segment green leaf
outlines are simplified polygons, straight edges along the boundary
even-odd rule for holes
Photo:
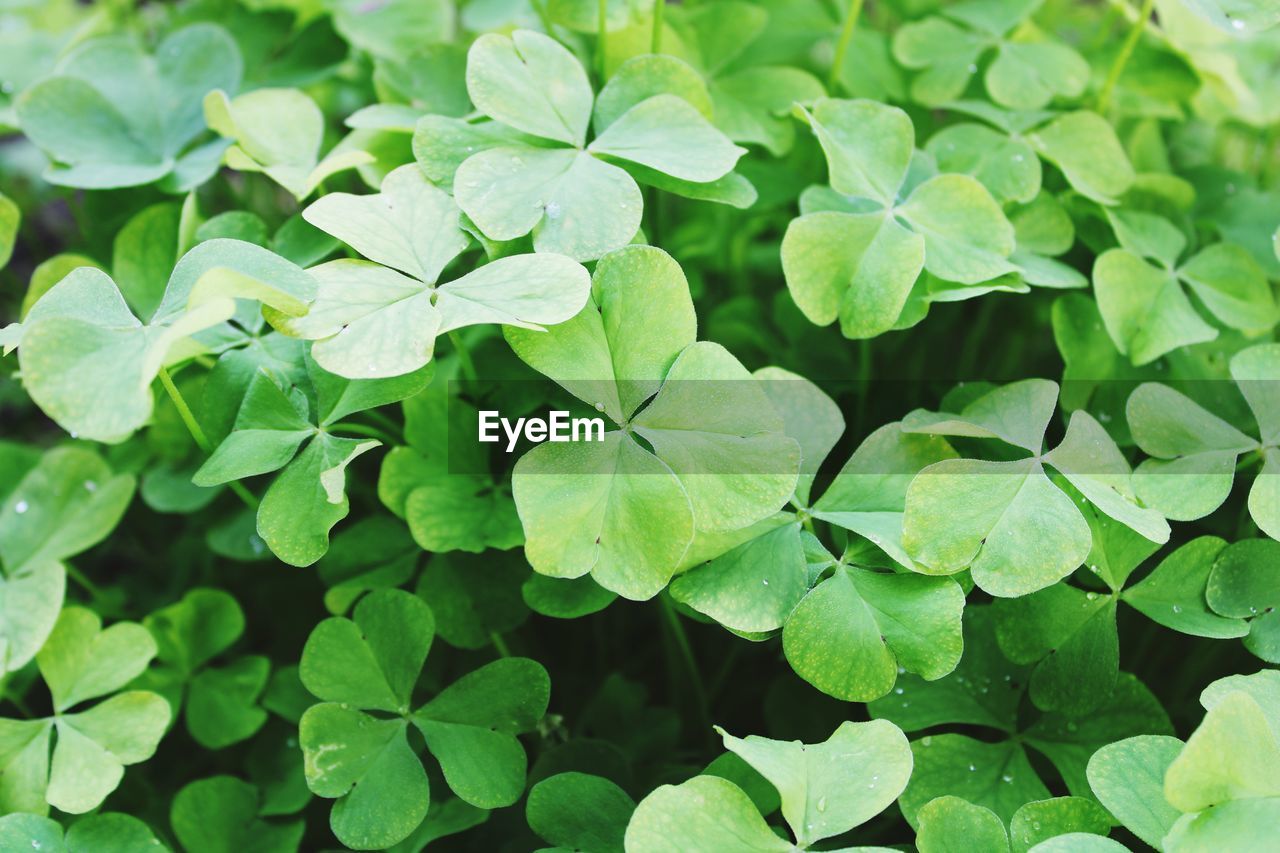
[[[240,84],[242,61],[236,44],[224,29],[204,22],[172,32],[158,47],[155,56],[144,53],[132,38],[122,35],[100,37],[83,42],[62,59],[55,73],[23,92],[15,107],[23,132],[54,161],[44,177],[51,182],[66,186],[96,189],[148,184],[170,175],[180,192],[211,177],[214,168],[201,168],[189,176],[171,173],[183,167],[180,158],[187,146],[203,129],[199,103],[205,93],[215,89],[234,91]],[[87,122],[95,131],[84,133]]]
[[[995,200],[982,184],[966,175],[938,175],[917,186],[903,204],[897,208],[899,214],[925,242],[925,269],[942,279],[967,284],[974,284],[992,279],[1014,270],[1006,259],[1015,247],[1014,231]]]
[[[185,785],[175,796],[170,811],[170,823],[178,840],[186,849],[225,853],[257,849],[296,850],[302,839],[304,824],[300,820],[287,823],[270,823],[260,818],[260,795],[256,787],[235,777],[222,775],[198,780]]]
[[[891,805],[905,787],[912,771],[912,760],[906,738],[895,725],[879,719],[863,723],[844,722],[826,741],[813,745],[772,740],[754,735],[740,740],[719,729],[727,749],[735,752],[776,786],[781,797],[783,815],[801,846],[843,833],[867,821]]]
[[[955,796],[990,810],[1007,822],[1024,803],[1048,798],[1050,794],[1033,769],[1023,748],[1015,742],[985,743],[960,734],[930,735],[911,743],[914,765],[911,780],[899,800],[904,816],[914,827],[920,824],[920,815],[926,804],[940,796]]]
[[[1123,600],[1161,625],[1190,635],[1224,639],[1247,635],[1249,628],[1241,619],[1223,615],[1211,608],[1212,598],[1206,604],[1207,590],[1217,560],[1227,547],[1225,542],[1217,537],[1203,536],[1186,543],[1160,562],[1146,578],[1123,592]]]
[[[328,549],[330,529],[348,514],[349,504],[345,492],[345,468],[357,456],[377,446],[380,442],[336,437],[327,433],[318,434],[274,481],[263,496],[257,515],[257,532],[276,556],[291,565],[308,566],[321,558]]]
[[[515,736],[534,728],[545,714],[550,692],[549,678],[541,665],[527,658],[502,658],[463,676],[414,713],[412,720],[440,765],[449,787],[464,801],[482,808],[500,808],[516,802],[524,792],[526,764],[524,749]]]
[[[526,805],[526,818],[531,829],[548,843],[565,848],[598,851],[602,853],[621,853],[628,822],[636,805],[629,795],[614,783],[602,777],[569,771],[550,777],[534,785],[530,790]]]
[[[1117,632],[1115,599],[1060,583],[1021,598],[996,601],[994,606],[997,619],[997,636],[1001,649],[1010,660],[1021,665],[1035,664],[1029,683],[1029,694],[1036,707],[1046,711],[1057,711],[1072,717],[1084,716],[1111,698],[1119,672],[1119,641]]]
[[[1135,179],[1134,171],[1110,124],[1095,112],[1077,111],[1061,115],[1030,134],[1027,138],[1040,154],[1056,166],[1075,190],[1100,204],[1113,205],[1127,192]]]
[[[1165,800],[1163,790],[1166,771],[1183,746],[1182,742],[1172,737],[1149,735],[1130,738],[1103,746],[1090,758],[1087,768],[1088,782],[1093,793],[1112,815],[1139,838],[1157,849],[1161,849],[1161,842],[1181,813]]]
[[[995,58],[988,67],[984,77],[985,86],[993,101],[1008,108],[1018,110],[1034,110],[1046,107],[1055,97],[1067,99],[1077,98],[1083,93],[1090,76],[1089,65],[1079,53],[1065,45],[1046,40],[1028,41],[1006,41],[1001,43]]]
[[[95,809],[120,783],[126,766],[151,758],[172,717],[168,703],[157,694],[143,691],[132,691],[116,695],[83,712],[59,715],[53,721],[57,739],[49,767],[48,788],[45,796],[49,804],[67,813],[78,814]]]
[[[401,719],[378,719],[344,705],[323,702],[308,709],[299,723],[299,740],[306,757],[305,771],[308,786],[316,795],[337,800],[330,814],[330,827],[340,842],[354,849],[382,849],[400,841],[416,828],[427,814],[430,796],[426,772],[407,740],[407,723]]]
[[[580,147],[584,144],[594,98],[587,76],[576,58],[565,48],[548,36],[528,30],[517,30],[509,36],[487,34],[476,40],[469,51],[466,80],[471,99],[479,109],[491,118],[530,134]]]
[[[98,615],[82,607],[66,607],[62,612],[37,656],[37,665],[52,695],[55,712],[62,712],[80,703],[118,690],[139,675],[156,654],[157,647],[149,632],[138,623],[120,622],[103,631]]]
[[[1165,775],[1164,796],[1171,805],[1183,812],[1196,812],[1239,799],[1280,796],[1280,789],[1273,771],[1280,756],[1280,742],[1269,720],[1268,714],[1254,697],[1241,689],[1216,698],[1201,724],[1191,735],[1182,751],[1170,764]]]
[[[611,123],[586,149],[590,152],[636,163],[681,180],[698,183],[713,181],[732,171],[737,161],[747,151],[734,145],[708,122],[699,111],[683,98],[661,93],[636,104]]]
[[[302,653],[300,676],[307,689],[324,701],[348,704],[360,709],[371,709],[403,714],[407,712],[411,695],[434,637],[434,620],[429,607],[418,597],[397,588],[372,592],[357,604],[352,619],[333,617],[318,624],[309,637]]]
[[[1112,825],[1111,816],[1092,800],[1079,797],[1057,797],[1052,799],[1027,803],[1016,811],[1010,823],[1011,846],[1015,853],[1022,853],[1035,848],[1043,842],[1059,836],[1090,835],[1101,837],[1109,833]]]
[[[961,853],[975,848],[996,853],[1009,850],[1008,836],[1001,818],[989,809],[969,802],[959,797],[948,795],[939,797],[925,804],[917,813],[918,830],[915,842],[920,853]]]
[[[247,739],[255,734],[267,722],[267,712],[257,704],[267,684],[271,668],[269,659],[255,654],[236,659],[225,666],[206,668],[191,680],[186,707],[186,724],[193,738],[207,749],[220,749]]]
[[[733,783],[715,776],[697,776],[681,784],[659,786],[640,802],[630,820],[625,835],[626,851],[660,851],[729,849],[753,853],[781,852],[794,849],[793,845],[776,836],[760,816],[749,797]]]
[[[494,555],[436,554],[419,577],[415,592],[428,603],[435,617],[437,634],[446,642],[458,648],[478,649],[490,644],[494,634],[503,634],[520,626],[527,619],[528,611],[521,596],[521,585],[529,574],[528,567],[521,561]]]
[[[221,89],[210,92],[203,99],[204,116],[209,128],[236,143],[223,154],[227,165],[241,171],[261,171],[300,200],[310,195],[325,179],[338,172],[374,161],[372,155],[361,150],[334,151],[321,162],[319,154],[324,132],[323,115],[312,99],[299,90],[265,88],[231,98]]]
[[[793,610],[783,630],[783,646],[788,662],[801,677],[829,695],[848,701],[871,701],[887,694],[896,682],[898,673],[907,669],[931,680],[950,673],[959,661],[962,647],[961,614],[965,603],[962,589],[950,578],[930,578],[912,574],[885,574],[841,567],[812,590]]]
[[[910,119],[903,110],[867,100],[821,99],[815,106],[808,120],[823,149],[828,165],[830,185],[840,194],[873,200],[886,207],[893,206],[906,177],[914,146],[914,130]]]
[[[944,128],[930,137],[924,148],[936,158],[939,170],[970,175],[983,184],[998,202],[1016,201],[1026,203],[1036,198],[1041,186],[1041,163],[1035,152],[1026,141],[1009,137],[977,123],[961,123]]]

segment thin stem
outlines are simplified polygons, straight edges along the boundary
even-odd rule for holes
[[[196,444],[206,456],[212,453],[212,445],[166,368],[160,367],[159,377],[167,393]],[[233,481],[228,484],[231,490],[251,509],[257,510],[258,501],[239,481]]]
[[[668,594],[664,591],[659,597],[660,608],[664,619],[686,670],[695,704],[704,734],[709,737],[712,730],[712,724],[703,680],[686,633]]]
[[[661,52],[663,30],[664,22],[665,0],[655,0],[653,23],[651,42],[651,53],[656,54]]]
[[[598,33],[596,50],[599,78],[602,86],[606,80],[607,52],[607,0],[598,0]]]
[[[1108,73],[1098,98],[1098,112],[1103,114],[1107,111],[1113,90],[1133,53],[1154,8],[1154,0],[1143,0],[1141,8]]]
[[[829,91],[833,91],[843,64],[855,29],[862,10],[863,0],[850,0],[843,23],[841,32],[828,76],[827,87]]]
[[[471,383],[475,383],[477,379],[475,367],[468,350],[462,341],[460,334],[455,331],[449,331],[448,337],[459,359],[461,372],[464,379]]]
[[[511,652],[502,635],[496,632],[490,632],[490,639],[495,649],[502,658],[507,658],[511,657]]]
[[[69,563],[63,563],[68,577],[85,589],[94,599],[100,598],[101,594],[99,588],[85,575],[78,569]]]

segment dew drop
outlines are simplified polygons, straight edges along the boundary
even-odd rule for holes
[[[84,483],[84,487],[86,491],[91,492],[95,492],[97,488],[97,482],[90,480]]]
[[[973,63],[968,66],[968,73],[975,73],[977,70],[977,65]]]
[[[1100,412],[1098,416],[1099,422],[1104,423],[1109,423],[1112,419],[1111,413],[1105,412]]]
[[[1024,161],[1024,155],[1020,154],[1017,154],[1012,157],[1014,163],[1020,163]]]
[[[768,579],[763,579],[761,583],[765,586],[769,586],[769,582]]]
[[[932,736],[925,736],[922,740],[923,746],[927,747],[931,746],[932,742]]]
[[[826,808],[826,797],[821,797],[817,802],[816,807],[819,812],[824,812]]]
[[[1181,613],[1183,608],[1179,605],[1173,605],[1172,610],[1175,614],[1177,613]]]
[[[1238,31],[1243,31],[1245,28],[1245,24],[1242,20],[1234,19],[1231,24],[1234,29]]]
[[[1013,776],[1006,774],[1001,777],[1004,783],[1011,783],[1013,780]]]
[[[898,666],[897,669],[898,674],[905,674],[906,671],[904,666]]]
[[[545,216],[551,219],[556,219],[560,217],[562,212],[561,207],[558,203],[551,201],[545,207]]]
[[[1090,591],[1086,595],[1086,599],[1090,601],[1095,601],[1098,597],[1098,593]]]
[[[896,687],[894,690],[895,694],[900,695],[904,694],[904,688],[900,687]]]
[[[1039,831],[1042,827],[1040,822],[1038,821],[1034,821],[1033,824],[1033,829]]]
[[[21,514],[26,513],[29,508],[29,503],[25,500],[21,500],[16,503],[14,508],[16,513]]]
[[[972,772],[976,771],[976,767],[973,763],[968,766],[968,771]]]
[[[597,411],[602,412],[605,410],[605,404],[602,402],[597,402],[594,407]]]

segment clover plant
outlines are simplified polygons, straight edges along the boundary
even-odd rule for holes
[[[914,850],[923,853],[1228,853],[1272,849],[1280,816],[1280,359],[1280,15],[1273,0],[688,0],[183,0],[155,3],[8,0],[0,5],[0,838],[0,850],[74,853],[527,850],[609,853]]]

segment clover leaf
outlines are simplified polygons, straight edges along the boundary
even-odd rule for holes
[[[545,712],[550,684],[541,665],[524,658],[502,658],[462,677],[414,711],[413,693],[435,633],[431,610],[419,597],[393,589],[372,592],[357,604],[352,619],[333,617],[315,627],[303,651],[300,673],[306,688],[323,701],[307,710],[299,723],[308,785],[319,796],[336,799],[329,823],[340,841],[356,849],[382,849],[407,837],[426,817],[430,797],[426,772],[407,735],[411,723],[419,732],[443,771],[447,784],[463,801],[485,809],[511,805],[523,794],[526,758],[516,735],[533,728]]]
[[[779,838],[764,822],[749,796],[731,781],[712,775],[697,776],[682,784],[660,786],[638,804],[626,831],[626,850],[683,849],[801,850],[861,825],[891,805],[906,785],[913,766],[905,735],[890,722],[843,722],[824,743],[812,744],[778,741],[756,736],[739,739],[718,728],[726,746],[769,781],[781,797],[782,814],[796,842],[792,844]]]
[[[964,655],[953,673],[932,683],[911,675],[902,675],[893,693],[868,705],[873,717],[891,720],[908,732],[926,732],[911,743],[916,767],[899,803],[908,822],[917,827],[920,810],[934,798],[951,794],[990,809],[1007,822],[1027,802],[1049,799],[1049,789],[1031,763],[1026,750],[1027,745],[1048,759],[1074,797],[1092,797],[1084,772],[1089,757],[1099,745],[1140,734],[1164,734],[1172,730],[1167,717],[1154,696],[1133,676],[1122,673],[1109,701],[1084,717],[1074,718],[1055,712],[1028,717],[1019,711],[1027,689],[1030,668],[1009,662],[997,644],[994,614],[989,606],[970,606],[964,617]],[[984,741],[956,731],[956,724],[984,729]],[[1004,739],[990,741],[990,735],[1001,732]]]
[[[1271,328],[1280,318],[1266,275],[1244,248],[1228,243],[1215,243],[1179,263],[1186,239],[1170,222],[1152,214],[1121,211],[1110,214],[1121,246],[1098,255],[1093,271],[1094,290],[1105,326],[1120,353],[1128,355],[1135,365],[1145,364],[1176,348],[1214,339],[1219,332],[1201,317],[1183,288],[1188,288],[1216,320],[1230,327],[1247,330]]]
[[[116,473],[96,453],[77,447],[60,447],[48,451],[17,482],[0,507],[0,631],[0,676],[25,666],[41,648],[57,620],[64,596],[67,571],[61,562],[99,543],[117,525],[134,496],[135,477]]]
[[[204,118],[211,129],[234,142],[222,156],[227,165],[241,171],[261,171],[300,200],[307,198],[328,176],[375,160],[368,152],[357,150],[335,150],[322,159],[318,156],[324,133],[324,116],[312,99],[298,89],[260,89],[231,98],[222,89],[207,93],[203,100]]]
[[[179,842],[188,850],[232,851],[249,849],[297,851],[306,827],[300,819],[285,823],[263,820],[259,791],[254,785],[232,776],[220,775],[194,781],[186,785],[174,796],[169,815],[170,823]]]
[[[830,186],[837,198],[827,199],[809,192],[802,199],[802,216],[790,222],[782,246],[783,271],[792,297],[808,319],[823,326],[839,318],[842,334],[852,338],[871,337],[896,327],[922,270],[944,280],[973,285],[1016,271],[1007,259],[1015,246],[1013,229],[984,185],[968,175],[942,173],[908,186],[909,169],[914,151],[914,128],[905,112],[872,101],[823,99],[805,114],[827,157]]]
[[[161,181],[164,189],[183,193],[212,177],[225,144],[217,142],[187,148],[204,128],[199,103],[206,93],[216,89],[235,91],[241,80],[242,60],[236,43],[223,28],[203,22],[175,31],[160,42],[154,55],[145,53],[131,36],[105,36],[85,41],[63,57],[52,74],[25,90],[15,104],[21,130],[54,161],[45,174],[46,180],[61,185],[91,189],[135,186]],[[85,121],[93,122],[94,132],[84,132]]]
[[[586,142],[595,99],[585,71],[573,54],[551,38],[533,31],[517,30],[509,36],[487,33],[474,42],[468,54],[467,87],[474,104],[492,123],[473,124],[429,116],[420,121],[414,146],[426,174],[437,183],[452,182],[459,207],[488,239],[499,241],[513,240],[532,233],[535,251],[563,254],[578,260],[593,260],[630,242],[639,229],[643,204],[636,178],[663,188],[696,192],[731,173],[744,149],[734,145],[690,103],[672,94],[657,94],[635,104]],[[612,160],[637,168],[635,177]]]
[[[507,328],[505,335],[518,356],[622,428],[605,433],[602,443],[543,443],[521,457],[513,473],[513,493],[526,535],[525,553],[536,572],[572,579],[590,573],[600,585],[627,598],[649,599],[666,585],[688,548],[695,530],[730,530],[745,527],[776,512],[790,498],[797,481],[800,453],[798,444],[785,434],[783,421],[751,375],[723,347],[695,340],[696,320],[684,275],[667,253],[648,247],[629,247],[602,257],[593,276],[593,298],[577,317],[542,334]],[[717,395],[714,411],[704,406],[707,393]]]
[[[1214,562],[1205,587],[1205,598],[1213,613],[1241,627],[1241,634],[1245,629],[1238,620],[1247,619],[1247,634],[1244,639],[1245,648],[1269,663],[1280,663],[1280,618],[1276,615],[1280,602],[1280,584],[1277,580],[1277,568],[1280,564],[1280,543],[1270,539],[1249,539],[1236,542],[1221,549]]]
[[[170,720],[169,705],[160,695],[146,691],[117,692],[145,669],[157,649],[149,633],[137,623],[119,622],[104,630],[99,616],[81,607],[64,608],[35,660],[52,697],[53,716],[26,720],[0,719],[0,809],[45,814],[50,806],[75,815],[94,810],[120,783],[126,766],[150,759]],[[78,712],[72,709],[111,693],[110,698]]]
[[[1110,831],[1111,821],[1106,812],[1093,801],[1077,797],[1061,797],[1025,803],[1012,815],[1007,833],[1001,818],[988,808],[970,803],[962,798],[948,795],[930,801],[918,813],[919,829],[915,843],[922,853],[946,853],[962,838],[968,843],[979,840],[983,851],[1011,851],[1017,853],[1046,849],[1039,846],[1050,839],[1076,835],[1093,836],[1095,842]]]
[[[589,288],[589,276],[580,263],[558,254],[531,254],[503,257],[454,280],[438,284],[442,271],[471,243],[453,199],[425,179],[417,167],[409,164],[386,175],[380,194],[363,196],[334,193],[315,201],[302,214],[312,225],[348,243],[370,261],[339,259],[310,269],[319,286],[316,300],[307,314],[292,317],[283,312],[267,312],[271,323],[287,335],[315,341],[311,355],[326,370],[351,379],[385,378],[416,371],[430,361],[437,336],[466,325],[500,323],[536,329],[567,320],[581,309]]]
[[[329,532],[350,510],[345,491],[345,469],[356,457],[380,445],[381,441],[339,436],[344,416],[410,397],[425,387],[430,377],[422,370],[387,379],[351,381],[326,372],[310,356],[306,357],[308,387],[283,387],[264,370],[252,376],[232,429],[192,478],[197,485],[209,486],[281,470],[267,490],[257,510],[257,533],[277,557],[293,565],[308,566],[324,555],[329,546]]]
[[[1042,108],[1056,98],[1075,98],[1082,94],[1089,79],[1089,64],[1073,49],[1047,37],[1029,21],[1043,0],[1021,0],[1000,4],[969,0],[947,6],[939,15],[903,25],[893,37],[894,58],[907,67],[921,71],[911,83],[912,99],[927,106],[938,106],[960,97],[978,70],[978,61],[991,49],[997,53],[983,74],[986,91],[995,102],[1013,109],[1029,110]]]
[[[1280,465],[1280,405],[1277,401],[1275,379],[1280,376],[1280,345],[1262,344],[1238,352],[1230,361],[1230,373],[1259,427],[1258,439],[1246,434],[1176,390],[1162,384],[1143,383],[1129,397],[1125,413],[1136,444],[1149,456],[1134,472],[1134,489],[1142,500],[1175,520],[1191,520],[1209,514],[1227,499],[1242,455],[1250,466],[1260,461],[1263,465],[1250,490],[1247,507],[1256,525],[1269,536],[1280,537],[1280,491],[1276,486]]]
[[[618,853],[624,850],[624,837],[629,820],[636,807],[634,800],[616,784],[602,777],[576,772],[565,772],[544,779],[531,787],[526,804],[526,815],[530,828],[547,842],[559,848]]]
[[[62,825],[49,818],[33,814],[15,813],[0,817],[0,847],[11,850],[30,850],[48,853],[91,853],[102,850],[162,850],[166,849],[150,828],[141,820],[121,812],[102,812],[80,819],[64,832]]]
[[[1262,828],[1272,825],[1280,810],[1280,790],[1273,769],[1280,756],[1280,720],[1275,713],[1280,692],[1280,678],[1274,670],[1264,670],[1251,676],[1233,675],[1211,683],[1201,694],[1200,701],[1207,711],[1205,718],[1166,768],[1163,787],[1164,799],[1181,813],[1163,839],[1164,849],[1245,849],[1265,843]]]
[[[426,390],[404,402],[406,446],[393,448],[384,459],[378,482],[379,499],[394,513],[406,521],[414,539],[422,549],[433,552],[460,550],[478,553],[488,548],[507,550],[523,543],[523,534],[508,485],[491,474],[488,457],[480,453],[463,453],[481,446],[457,439],[476,427],[479,410],[455,394],[457,384],[449,380],[443,370],[438,372]]]
[[[166,697],[176,716],[183,709],[187,730],[198,743],[209,749],[220,749],[249,738],[265,724],[268,713],[257,704],[270,676],[270,661],[261,655],[238,656],[217,667],[208,663],[226,651],[243,634],[245,619],[239,604],[230,594],[217,589],[197,588],[186,593],[180,601],[149,614],[142,622],[156,640],[158,664],[141,679],[140,684]]]
[[[1163,789],[1165,775],[1169,766],[1185,744],[1173,736],[1147,735],[1128,738],[1105,745],[1094,753],[1087,766],[1087,776],[1092,791],[1105,808],[1127,829],[1156,849],[1161,849],[1161,842],[1181,814],[1165,800]]]
[[[72,434],[110,443],[121,442],[150,419],[154,403],[150,386],[162,368],[190,358],[203,348],[191,338],[236,316],[236,299],[255,299],[283,314],[303,314],[315,293],[315,281],[301,269],[266,249],[236,240],[214,238],[188,251],[173,269],[159,307],[146,324],[131,312],[117,284],[106,274],[90,266],[74,269],[36,301],[21,323],[7,327],[17,348],[23,383],[34,401],[51,417]]]
[[[970,568],[976,586],[996,596],[1022,596],[1050,585],[1083,564],[1090,550],[1090,528],[1073,499],[1051,480],[1044,466],[1049,465],[1100,511],[1156,542],[1167,541],[1170,527],[1159,512],[1140,505],[1131,488],[1129,464],[1100,424],[1084,410],[1073,413],[1064,440],[1053,450],[1042,454],[1044,436],[1055,408],[1059,386],[1047,380],[1024,380],[993,390],[970,403],[959,416],[915,411],[903,420],[902,429],[909,432],[997,439],[1033,455],[1010,461],[947,458],[922,470],[908,488],[902,538],[908,555],[927,572],[946,574]],[[960,505],[966,508],[962,514],[951,511]]]

